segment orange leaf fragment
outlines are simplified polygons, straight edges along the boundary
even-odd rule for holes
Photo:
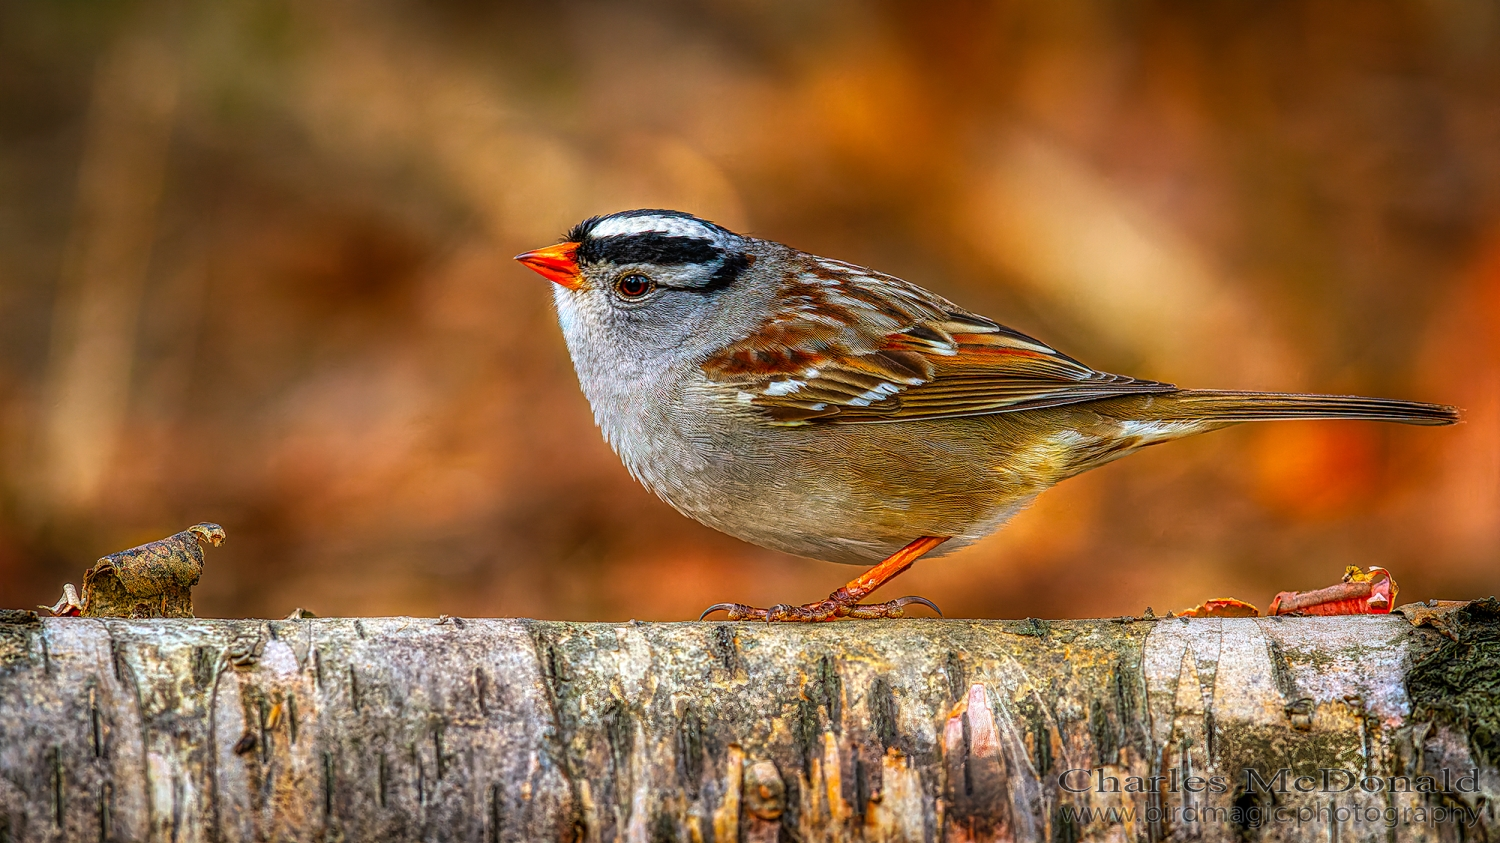
[[[1260,615],[1259,610],[1253,605],[1235,598],[1217,598],[1207,600],[1195,607],[1169,616],[1174,617],[1221,618],[1256,617]]]
[[[1398,588],[1387,569],[1372,566],[1365,572],[1354,566],[1348,566],[1342,582],[1326,588],[1305,592],[1282,592],[1277,594],[1268,609],[1268,615],[1302,614],[1307,615],[1326,615],[1385,614],[1391,611]]]

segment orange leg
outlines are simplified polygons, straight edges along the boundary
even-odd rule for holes
[[[770,621],[819,622],[849,618],[866,619],[903,617],[905,605],[920,603],[941,614],[937,607],[925,598],[910,596],[878,604],[859,604],[862,599],[909,568],[916,560],[950,538],[929,536],[917,539],[831,594],[825,600],[798,606],[781,604],[765,609],[734,603],[720,603],[710,607],[700,617],[700,621],[715,611],[727,611],[729,620],[753,619]]]

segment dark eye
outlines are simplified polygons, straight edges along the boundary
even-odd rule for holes
[[[656,289],[656,283],[647,276],[640,274],[631,274],[623,277],[616,282],[616,289],[620,295],[626,298],[639,298],[648,294]]]

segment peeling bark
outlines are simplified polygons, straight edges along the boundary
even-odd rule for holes
[[[1041,622],[924,620],[796,626],[719,623],[607,624],[405,618],[242,621],[0,617],[0,840],[629,840],[633,841],[914,840],[1451,840],[1496,838],[1495,690],[1497,647],[1497,613],[1475,609],[1443,632],[1415,627],[1398,616]],[[1327,768],[1362,776],[1448,776],[1448,793],[1296,791],[1295,776]],[[1188,779],[1224,778],[1224,792],[1189,792]],[[1246,769],[1272,782],[1271,793],[1245,788]],[[1442,822],[1418,822],[1416,809],[1452,815]],[[1453,786],[1472,770],[1473,791]]]

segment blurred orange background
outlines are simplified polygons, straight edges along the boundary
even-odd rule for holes
[[[635,485],[597,433],[566,356],[544,281],[510,260],[585,216],[635,207],[681,208],[748,232],[906,277],[1105,369],[1192,386],[1362,393],[1460,404],[1467,422],[1444,430],[1334,422],[1247,426],[1150,451],[1062,484],[986,543],[916,567],[886,592],[925,594],[954,616],[1104,616],[1176,609],[1228,594],[1265,606],[1276,591],[1331,585],[1347,564],[1389,566],[1408,599],[1484,597],[1500,587],[1500,5],[1454,1],[1269,3],[688,2],[303,3],[229,0],[209,3],[8,3],[0,13],[0,606],[49,604],[99,556],[211,519],[228,529],[197,590],[200,616],[282,616],[298,605],[322,614],[514,615],[576,619],[686,619],[720,599],[766,604],[820,598],[857,571],[760,550],[688,521]]]

